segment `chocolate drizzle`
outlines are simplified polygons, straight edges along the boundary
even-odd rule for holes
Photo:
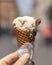
[[[34,41],[37,31],[36,27],[35,29],[32,30],[28,29],[28,35],[32,42],[33,41]]]

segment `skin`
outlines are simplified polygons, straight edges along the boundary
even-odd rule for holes
[[[0,60],[0,65],[25,65],[27,62],[30,56],[29,53],[26,53],[21,56],[19,59],[17,52],[12,53],[3,58]],[[23,62],[25,60],[25,62]],[[25,59],[26,59],[26,60]]]

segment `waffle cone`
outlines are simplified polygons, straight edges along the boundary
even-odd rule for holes
[[[27,31],[24,31],[20,29],[15,28],[14,30],[16,35],[16,37],[18,44],[19,47],[23,45],[24,43],[28,42],[32,42],[33,41],[29,36],[29,35]]]

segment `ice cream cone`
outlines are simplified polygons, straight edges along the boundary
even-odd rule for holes
[[[14,31],[16,35],[16,37],[18,44],[19,47],[28,42],[30,43],[34,42],[37,30],[37,26],[40,24],[41,20],[39,19],[34,19],[33,17],[23,16],[25,17],[20,17],[16,18],[13,22]]]
[[[14,28],[15,33],[18,44],[19,47],[23,45],[24,43],[29,42],[30,42],[30,43],[34,41],[33,36],[32,37],[28,36],[31,35],[26,31],[24,31],[20,29]]]

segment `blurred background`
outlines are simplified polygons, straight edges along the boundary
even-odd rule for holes
[[[41,18],[41,22],[42,21],[38,28],[38,32],[35,40],[35,50],[33,51],[35,51],[34,55],[34,59],[35,65],[52,65],[52,0],[0,0],[0,58],[1,58],[9,54],[10,53],[11,53],[17,50],[18,48],[17,43],[13,29],[12,24],[13,21],[16,17],[21,16],[33,16],[35,18]]]

